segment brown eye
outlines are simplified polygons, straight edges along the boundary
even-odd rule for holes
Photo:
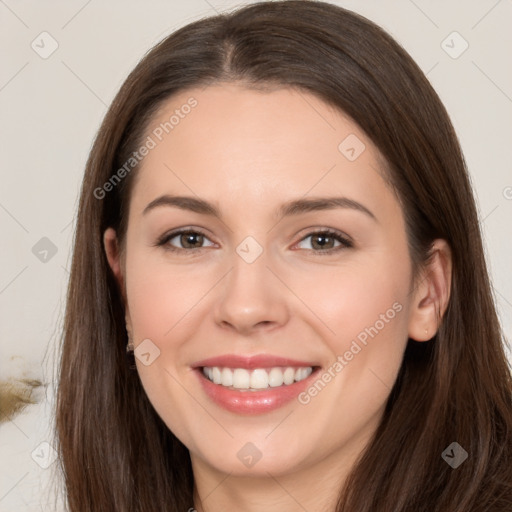
[[[157,245],[162,246],[166,249],[174,251],[184,251],[188,250],[201,249],[206,247],[216,245],[208,239],[205,235],[200,232],[189,230],[182,230],[180,231],[175,231],[163,236],[162,239],[157,242]]]
[[[334,237],[327,235],[321,234],[311,236],[311,246],[315,249],[330,249],[334,247],[335,241]]]
[[[180,242],[182,247],[186,249],[189,248],[194,248],[201,247],[204,241],[204,237],[202,234],[191,232],[186,233],[182,233],[179,237]],[[173,238],[178,238],[177,236]]]
[[[343,249],[353,247],[353,243],[340,233],[332,231],[320,231],[318,232],[311,233],[300,241],[298,245],[299,248],[319,253],[325,253],[334,252]]]

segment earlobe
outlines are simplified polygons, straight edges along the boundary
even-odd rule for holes
[[[409,337],[417,341],[427,341],[434,337],[439,327],[442,318],[448,306],[451,291],[452,261],[451,250],[446,240],[438,239],[433,242],[428,262],[423,272],[419,277],[414,291],[409,321]]]

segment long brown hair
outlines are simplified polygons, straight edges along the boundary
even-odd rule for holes
[[[152,115],[171,95],[196,86],[237,81],[249,87],[291,87],[310,92],[349,115],[365,131],[384,157],[390,182],[404,210],[411,256],[416,270],[427,261],[429,246],[436,237],[447,240],[452,250],[453,266],[451,297],[437,334],[428,344],[409,340],[399,375],[390,396],[380,427],[340,491],[337,511],[380,512],[430,511],[465,512],[512,510],[512,383],[485,263],[478,218],[463,156],[446,110],[421,70],[390,36],[366,18],[328,3],[298,0],[261,3],[192,23],[172,34],[151,50],[130,74],[107,113],[90,154],[81,191],[65,320],[57,411],[57,431],[70,511],[186,511],[192,506],[193,478],[188,450],[163,423],[150,404],[136,372],[129,370],[125,357],[126,335],[122,294],[107,263],[102,242],[103,230],[112,225],[122,240],[125,232],[130,191],[137,168],[100,198],[98,192],[141,143]],[[440,455],[454,441],[468,452],[468,459],[454,470]]]

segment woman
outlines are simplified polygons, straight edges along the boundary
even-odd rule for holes
[[[396,42],[371,22],[349,11],[321,2],[287,1],[258,4],[191,24],[177,31],[152,49],[129,76],[109,109],[92,149],[83,182],[68,297],[57,416],[60,449],[70,511],[252,510],[365,511],[512,511],[512,385],[487,273],[474,201],[460,147],[444,107],[419,68]]]

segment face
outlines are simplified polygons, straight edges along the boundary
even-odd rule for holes
[[[383,168],[376,148],[362,130],[344,115],[308,93],[284,89],[267,92],[249,90],[233,83],[182,92],[168,101],[153,120],[145,137],[151,147],[142,161],[132,192],[124,250],[117,261],[111,250],[109,260],[125,290],[127,321],[136,349],[138,371],[149,400],[172,432],[189,448],[194,467],[206,467],[234,475],[281,475],[325,464],[335,468],[339,461],[356,457],[375,430],[398,372],[412,324],[417,297],[411,292],[413,278],[402,210],[383,176]],[[107,250],[116,240],[111,229],[105,235]]]

